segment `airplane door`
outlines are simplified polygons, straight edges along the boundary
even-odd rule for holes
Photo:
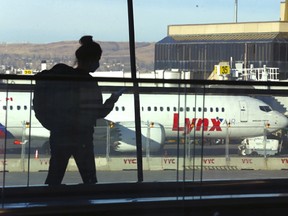
[[[247,122],[248,120],[248,116],[247,105],[245,101],[239,101],[240,107],[240,121],[243,122]]]

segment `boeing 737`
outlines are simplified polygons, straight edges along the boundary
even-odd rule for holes
[[[287,118],[282,114],[274,110],[267,104],[257,99],[247,96],[194,95],[190,94],[185,95],[159,94],[140,94],[141,123],[142,143],[144,152],[148,146],[150,151],[158,151],[164,143],[166,137],[180,136],[218,138],[245,138],[261,136],[266,132],[274,132],[287,126],[288,122]],[[0,135],[12,136],[19,139],[30,136],[30,142],[37,138],[49,138],[49,131],[42,127],[35,117],[33,107],[31,110],[32,93],[18,92],[10,92],[8,93],[0,92],[0,122],[2,126]],[[115,151],[124,152],[135,151],[136,147],[133,94],[123,94],[115,105],[114,109],[105,119],[113,125],[110,130],[112,135],[109,139],[109,143]],[[104,94],[104,99],[110,95]],[[106,133],[104,135],[106,140],[107,138]]]

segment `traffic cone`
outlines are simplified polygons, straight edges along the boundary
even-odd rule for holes
[[[38,159],[39,158],[38,149],[36,149],[35,152],[35,159]]]

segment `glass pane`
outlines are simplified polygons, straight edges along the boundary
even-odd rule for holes
[[[39,2],[35,0],[29,0],[24,3],[15,0],[8,2],[1,2],[1,8],[6,12],[0,15],[7,18],[12,9],[15,16],[0,25],[5,30],[5,34],[1,35],[1,53],[0,64],[1,73],[27,75],[33,75],[44,69],[50,69],[60,62],[75,67],[75,51],[80,46],[78,41],[82,35],[92,35],[94,40],[100,43],[103,51],[99,69],[91,75],[97,77],[131,77],[130,66],[127,9],[127,0],[108,2],[104,0],[84,2],[64,0],[65,1],[52,0],[47,7],[47,2]],[[29,85],[31,82],[27,80],[13,80],[4,80],[11,85],[3,85],[1,91],[3,95],[1,101],[1,123],[3,127],[2,132],[7,135],[1,144],[1,154],[2,168],[8,172],[2,172],[1,179],[4,185],[27,185],[44,184],[49,164],[50,153],[49,140],[50,133],[35,118],[34,111],[31,106],[33,97],[32,91]],[[118,121],[112,117],[108,121],[100,120],[94,134],[95,154],[97,170],[99,170],[99,183],[111,182],[111,178],[106,178],[107,161],[112,159],[111,154],[118,154],[113,152],[117,141],[119,141],[120,134],[118,130],[120,123],[113,124],[109,121]],[[71,157],[63,183],[68,184],[77,184],[82,182],[75,161]],[[123,87],[117,83],[108,82],[99,84],[104,90],[103,98],[107,99],[110,94],[117,91]],[[121,112],[127,111],[127,105],[119,101],[120,105],[116,105],[111,115],[116,112],[122,116]],[[128,176],[122,181],[136,181],[135,166],[133,166],[133,177]],[[134,121],[133,107],[129,107],[131,121]],[[130,95],[128,104],[133,104],[134,98]],[[21,103],[16,102],[17,96],[21,97]],[[15,91],[11,91],[11,87],[17,86]],[[136,127],[131,124],[132,129]],[[129,159],[121,161],[123,163]]]

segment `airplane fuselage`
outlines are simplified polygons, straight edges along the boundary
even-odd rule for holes
[[[142,125],[157,125],[158,130],[147,130],[142,136],[147,138],[147,134],[149,131],[149,138],[156,149],[163,144],[163,137],[170,136],[183,136],[217,138],[243,138],[262,136],[267,132],[271,132],[276,131],[287,126],[288,122],[287,118],[280,113],[271,109],[268,105],[261,101],[248,96],[192,95],[161,94],[140,94],[140,112]],[[16,137],[22,137],[24,132],[32,137],[49,137],[49,131],[42,127],[42,126],[35,117],[32,105],[33,94],[25,92],[0,92],[0,123],[2,124],[2,131],[0,135],[5,135],[3,128],[7,129],[10,132]],[[121,140],[117,141],[117,148],[123,147],[121,151],[126,151],[135,150],[135,139],[133,134],[135,130],[134,122],[134,94],[123,94],[115,105],[114,109],[105,119],[117,124],[122,135]],[[104,94],[104,100],[110,96],[110,94]],[[126,125],[125,122],[131,122]]]

